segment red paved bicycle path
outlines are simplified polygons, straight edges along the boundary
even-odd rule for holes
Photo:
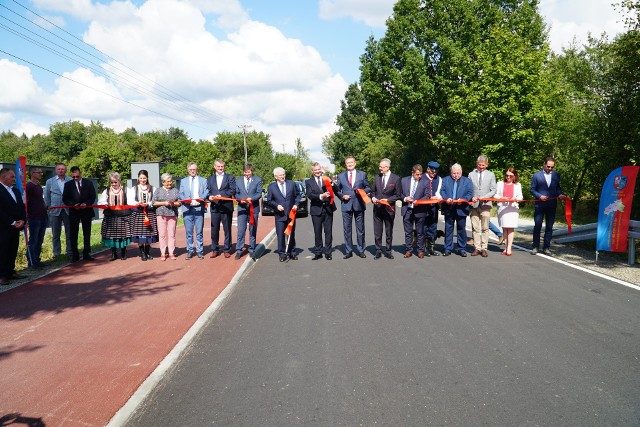
[[[123,405],[227,285],[246,259],[246,255],[239,260],[222,257],[184,260],[184,232],[181,226],[177,232],[179,256],[177,261],[155,259],[144,263],[134,255],[139,251],[130,245],[131,258],[108,262],[108,252],[100,253],[95,262],[79,262],[0,295],[0,425],[23,425],[40,420],[47,426],[104,426]],[[258,241],[262,241],[274,226],[270,218],[262,218],[258,230]],[[209,231],[205,228],[205,253],[207,249]],[[14,420],[14,413],[23,418]],[[235,224],[231,232],[235,237]]]

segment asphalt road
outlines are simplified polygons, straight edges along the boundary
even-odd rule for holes
[[[273,252],[265,255],[241,282],[229,299],[127,424],[131,426],[195,426],[208,425],[261,426],[315,425],[330,426],[385,425],[436,426],[521,425],[571,426],[640,425],[640,292],[524,252],[516,252],[511,258],[500,255],[501,248],[491,244],[489,258],[459,256],[403,259],[403,236],[400,218],[395,219],[395,260],[372,259],[373,241],[371,212],[366,214],[368,257],[342,260],[342,231],[339,211],[334,219],[334,242],[336,249],[333,260],[311,261],[312,231],[310,218],[298,223],[298,247],[303,249],[299,260],[281,263]]]

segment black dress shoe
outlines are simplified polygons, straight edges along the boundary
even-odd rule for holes
[[[366,254],[363,252],[362,252],[357,255],[361,258],[366,258]]]
[[[252,253],[249,255],[252,260],[255,261],[257,260],[257,257],[255,253]]]
[[[426,255],[428,256],[440,256],[440,253],[433,250],[430,250],[425,253],[430,255]]]
[[[26,276],[20,275],[16,273],[15,273],[8,277],[8,279],[13,280],[18,280],[26,278]]]
[[[96,259],[90,255],[84,255],[83,258],[86,261],[93,261]]]
[[[343,259],[347,259],[352,257],[354,255],[352,254],[354,253],[350,252],[346,254],[345,254],[343,258]]]
[[[450,256],[451,254],[451,252],[450,251],[446,251],[441,254],[444,256]]]
[[[465,251],[460,251],[459,254],[462,257],[467,257],[467,252]]]
[[[390,259],[394,259],[394,257],[392,253],[391,252],[387,252],[385,255],[386,258]]]
[[[241,257],[241,252],[236,252],[234,259],[237,260],[239,260]]]
[[[279,259],[280,262],[282,262],[286,261],[287,257],[285,256],[280,256]]]
[[[374,257],[374,259],[378,259],[382,257],[382,255],[381,251],[376,251],[376,253]]]
[[[332,260],[332,255],[328,254],[326,255],[325,256],[327,260]]]
[[[72,263],[78,262],[80,259],[79,257],[73,256],[70,261]]]
[[[297,255],[293,254],[291,254],[287,257],[291,260],[298,260],[298,259]]]
[[[312,259],[313,261],[317,260],[322,259],[322,255],[320,254],[316,254]]]
[[[188,260],[190,260],[193,256],[193,252],[188,252],[186,255],[185,259]]]

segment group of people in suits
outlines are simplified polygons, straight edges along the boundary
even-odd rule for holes
[[[472,256],[487,257],[488,235],[492,202],[482,199],[497,198],[498,221],[503,230],[506,247],[502,254],[511,256],[514,231],[518,226],[518,203],[524,197],[516,168],[506,168],[503,181],[497,182],[495,174],[487,169],[489,161],[486,155],[480,155],[473,170],[465,178],[459,163],[450,166],[450,175],[442,178],[438,175],[440,164],[431,160],[424,170],[420,164],[414,165],[409,176],[401,177],[391,172],[391,161],[385,158],[379,162],[379,172],[370,185],[365,172],[357,169],[354,156],[345,158],[345,170],[334,179],[325,176],[320,163],[312,164],[312,176],[305,184],[314,232],[314,260],[332,259],[333,237],[333,214],[337,209],[336,201],[340,199],[344,237],[344,260],[355,255],[365,259],[365,214],[367,202],[373,204],[375,259],[394,257],[392,249],[396,202],[400,201],[405,240],[405,259],[414,256],[414,242],[418,258],[440,255],[435,249],[439,211],[444,217],[444,257],[454,253],[467,257],[466,243],[473,243]],[[208,203],[211,216],[211,259],[221,255],[230,259],[232,252],[231,231],[234,203],[238,205],[235,259],[240,259],[244,251],[247,229],[249,236],[248,255],[256,261],[256,238],[263,184],[251,164],[245,164],[242,176],[236,177],[225,172],[225,161],[218,159],[214,161],[215,173],[207,178],[199,176],[197,164],[192,162],[187,165],[188,176],[182,179],[179,191],[174,188],[171,175],[162,174],[162,187],[153,190],[145,170],[134,192],[124,191],[117,173],[110,174],[111,185],[101,197],[102,203],[126,205],[134,202],[139,208],[136,221],[145,223],[135,232],[130,222],[128,234],[121,236],[114,231],[120,227],[120,215],[106,215],[103,224],[103,241],[114,241],[112,259],[116,259],[115,250],[119,246],[123,252],[133,236],[139,244],[143,260],[151,259],[148,248],[160,235],[161,259],[175,259],[175,226],[179,209],[183,214],[187,243],[187,259],[204,257],[203,224]],[[66,176],[67,166],[59,162],[55,167],[56,175],[46,181],[44,192],[39,184],[43,171],[35,166],[30,169],[31,180],[26,187],[32,203],[27,215],[19,190],[14,188],[16,179],[15,172],[7,168],[0,170],[1,227],[0,232],[0,286],[20,277],[14,269],[20,233],[27,221],[32,238],[27,253],[29,267],[41,267],[40,254],[45,228],[51,225],[54,256],[61,256],[60,232],[64,226],[67,242],[67,254],[73,263],[80,259],[78,240],[80,225],[84,236],[83,260],[91,260],[90,233],[96,195],[94,184],[83,178],[79,167],[71,167],[71,176]],[[530,191],[535,198],[533,239],[531,253],[549,254],[557,200],[566,197],[562,191],[554,157],[547,157],[541,170],[533,175]],[[292,180],[286,179],[286,170],[274,168],[274,181],[268,186],[265,201],[274,211],[279,261],[297,260],[294,217],[302,195]],[[466,240],[466,217],[471,218],[473,240]],[[160,209],[156,221],[163,226],[158,230],[153,209]],[[542,222],[546,224],[541,248]],[[220,226],[225,240],[220,244]],[[355,246],[353,239],[354,224],[356,236]],[[436,199],[436,203],[419,202]]]
[[[198,167],[195,162],[190,162],[187,167],[188,176],[182,179],[180,184],[179,197],[182,202],[180,208],[183,214],[186,237],[187,260],[196,256],[200,259],[204,259],[204,247],[203,234],[204,216],[207,203],[210,203],[211,237],[211,250],[210,258],[215,258],[221,255],[229,259],[233,250],[231,243],[231,228],[234,209],[234,200],[238,202],[237,217],[238,221],[235,259],[240,259],[243,254],[247,229],[249,233],[249,242],[248,253],[251,259],[256,260],[256,237],[260,207],[260,199],[262,192],[262,179],[254,173],[254,168],[252,164],[245,164],[243,168],[243,176],[236,178],[231,174],[225,173],[225,162],[221,159],[216,159],[214,163],[215,173],[208,178],[197,175]],[[223,229],[224,237],[224,243],[220,246],[220,225]],[[253,220],[249,217],[253,213]]]
[[[450,175],[442,178],[438,176],[440,164],[430,160],[425,171],[420,164],[414,165],[410,175],[402,178],[391,172],[391,161],[385,158],[380,161],[378,172],[371,187],[364,172],[356,169],[356,160],[351,155],[345,159],[345,171],[340,173],[335,181],[325,180],[319,163],[313,163],[311,178],[306,181],[306,191],[311,205],[310,210],[314,231],[314,260],[332,259],[332,232],[333,214],[337,209],[332,196],[341,201],[345,251],[344,259],[352,258],[353,254],[365,259],[365,212],[368,201],[373,202],[373,217],[375,252],[374,259],[385,257],[393,259],[392,243],[396,201],[400,201],[405,239],[405,258],[413,257],[415,244],[418,258],[441,255],[433,249],[437,238],[438,211],[442,213],[445,222],[443,255],[448,256],[456,253],[463,257],[468,256],[466,245],[471,242],[474,248],[470,255],[488,258],[488,238],[492,201],[486,199],[497,198],[498,221],[504,232],[505,250],[501,253],[511,257],[514,231],[518,226],[519,201],[524,200],[517,170],[511,166],[505,170],[503,181],[497,182],[494,173],[488,170],[489,160],[486,155],[479,155],[475,167],[465,178],[460,164],[456,163],[450,167]],[[542,253],[550,254],[550,242],[558,198],[564,198],[560,185],[560,176],[554,171],[555,159],[550,157],[544,161],[543,170],[535,173],[531,185],[531,193],[536,198],[534,210],[534,234],[531,254],[537,254],[540,244],[540,235],[543,219],[546,224]],[[466,218],[471,218],[473,240],[467,240]],[[353,227],[355,223],[356,246],[353,245]]]

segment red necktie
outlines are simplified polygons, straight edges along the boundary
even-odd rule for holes
[[[353,172],[349,172],[349,184],[353,189]]]

